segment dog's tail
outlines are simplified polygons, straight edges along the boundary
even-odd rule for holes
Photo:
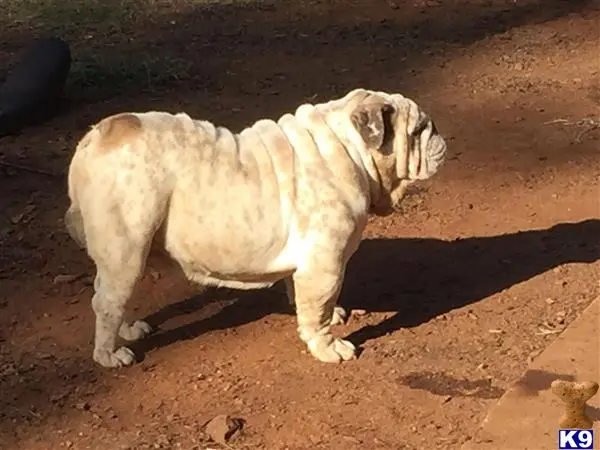
[[[64,225],[69,235],[78,245],[82,249],[86,249],[86,238],[84,224],[84,220],[80,205],[81,190],[85,189],[88,179],[83,162],[84,154],[88,148],[94,145],[99,133],[93,126],[83,137],[78,143],[69,167],[68,174],[68,193],[71,203],[64,216]]]
[[[82,248],[86,248],[86,240],[84,228],[83,217],[81,211],[78,206],[72,203],[66,212],[64,218],[64,223],[67,231],[71,238]]]
[[[76,181],[78,177],[75,174],[78,170],[79,161],[78,154],[76,153],[69,168],[68,179],[68,192],[71,203],[64,216],[64,225],[69,235],[77,244],[82,249],[86,248],[86,238],[84,228],[84,222],[82,213],[76,192],[77,185]]]

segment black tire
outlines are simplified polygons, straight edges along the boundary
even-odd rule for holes
[[[17,132],[26,126],[48,118],[55,114],[60,105],[71,64],[71,52],[68,44],[58,38],[49,38],[38,41],[29,48],[0,87],[0,136]]]

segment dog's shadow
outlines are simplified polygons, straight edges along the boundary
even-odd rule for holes
[[[157,332],[135,343],[131,347],[139,358],[143,358],[145,352],[167,346],[175,342],[196,338],[202,334],[213,330],[228,329],[257,320],[271,313],[293,314],[293,308],[277,288],[258,290],[240,291],[228,289],[217,289],[209,288],[198,294],[179,302],[168,305],[143,319]],[[194,316],[201,311],[204,317],[181,326],[174,328],[162,330],[163,325],[168,321],[186,315]]]
[[[403,327],[414,327],[450,310],[480,301],[491,295],[566,263],[592,263],[600,260],[600,220],[591,219],[579,222],[560,224],[547,229],[526,231],[489,237],[477,237],[447,241],[436,239],[365,239],[349,264],[340,303],[347,308],[359,308],[371,312],[396,312],[393,316],[375,325],[366,326],[347,337],[357,346]],[[207,331],[228,328],[256,320],[273,312],[288,313],[293,312],[279,289],[251,291],[218,290],[210,292],[210,299],[227,303],[220,311],[210,317],[152,335],[138,344],[137,349],[142,352],[168,345],[176,341],[194,338]],[[155,327],[178,315],[193,312],[206,305],[204,294],[166,307],[146,319]]]

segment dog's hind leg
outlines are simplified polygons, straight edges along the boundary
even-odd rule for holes
[[[150,327],[147,323],[140,321],[129,324],[123,321],[125,306],[144,270],[160,211],[153,217],[149,214],[141,220],[139,215],[134,216],[139,220],[133,226],[126,224],[124,215],[116,214],[106,214],[101,227],[95,227],[85,231],[88,241],[88,250],[96,265],[97,273],[94,285],[95,291],[92,301],[92,306],[96,316],[93,360],[105,367],[120,367],[130,365],[136,361],[132,351],[126,347],[116,348],[116,340],[118,335],[127,340],[139,339],[151,331]]]
[[[133,323],[129,323],[123,319],[120,326],[118,331],[118,335],[123,339],[129,341],[135,341],[140,339],[152,332],[152,327],[146,322],[141,320],[137,320]],[[99,292],[101,280],[99,272],[97,273],[94,283],[95,292]]]
[[[95,285],[96,291],[92,299],[92,307],[96,316],[93,360],[105,367],[120,367],[130,365],[135,362],[135,357],[132,351],[126,347],[115,348],[117,335],[129,340],[140,338],[150,331],[149,326],[143,322],[136,322],[132,325],[123,322],[125,306],[143,272],[148,248],[142,244],[118,240],[111,243],[111,253],[113,257],[108,260],[101,258],[95,259],[97,270]]]

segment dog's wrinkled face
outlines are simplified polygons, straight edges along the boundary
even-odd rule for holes
[[[372,210],[379,215],[389,214],[400,202],[408,186],[415,181],[428,179],[435,174],[444,161],[446,152],[446,143],[437,130],[433,121],[412,101],[398,94],[390,94],[368,91],[360,89],[348,94],[347,111],[356,130],[360,136],[372,158],[379,177],[380,189],[379,195],[373,199]]]

